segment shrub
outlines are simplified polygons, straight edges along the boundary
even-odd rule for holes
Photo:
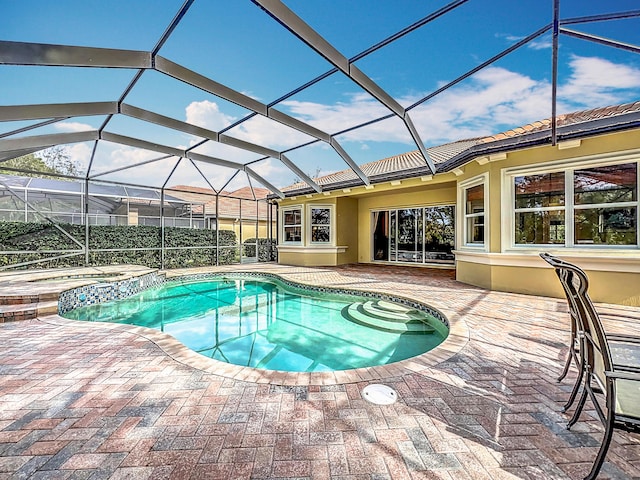
[[[243,255],[247,257],[256,257],[256,242],[257,240],[258,254],[258,261],[261,262],[276,261],[276,243],[275,239],[261,238],[249,238],[243,244]]]
[[[160,227],[151,226],[91,225],[89,229],[89,263],[96,266],[127,263],[159,268],[161,264],[162,231]],[[50,253],[46,251],[75,251],[83,249],[54,226],[48,223],[0,222],[0,251],[26,251],[25,253],[0,255],[0,266],[11,265],[61,255],[65,253]],[[171,268],[216,265],[216,230],[202,230],[171,227],[165,227],[165,247],[170,249],[165,251],[165,268]],[[33,268],[74,267],[84,265],[85,257],[83,251],[81,254],[30,265]],[[59,224],[60,228],[84,245],[86,232],[84,225]],[[217,257],[220,264],[234,263],[236,257],[236,248],[221,248]],[[234,231],[219,231],[219,246],[237,246],[236,237]],[[146,250],[127,250],[135,248],[143,248]],[[177,249],[178,247],[195,247],[204,247]]]

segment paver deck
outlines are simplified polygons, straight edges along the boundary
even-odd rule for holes
[[[571,414],[559,411],[571,388],[575,369],[563,383],[556,382],[567,352],[568,318],[565,300],[486,291],[455,282],[452,271],[397,267],[353,266],[334,268],[308,268],[258,264],[217,268],[221,270],[264,270],[301,282],[389,292],[426,302],[448,315],[459,337],[449,349],[389,367],[338,373],[319,380],[306,374],[291,375],[222,368],[220,363],[184,356],[170,340],[144,331],[62,320],[55,316],[0,324],[0,478],[223,479],[327,478],[336,479],[581,479],[589,470],[604,431],[589,403],[578,424],[569,432],[563,427]],[[600,478],[640,478],[640,437],[616,432]],[[598,304],[608,331],[640,331],[640,308]],[[361,390],[370,383],[384,383],[398,391],[398,403],[379,407],[363,400]]]

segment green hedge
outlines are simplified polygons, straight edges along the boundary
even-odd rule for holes
[[[162,231],[160,227],[150,226],[117,226],[91,225],[89,229],[90,264],[95,266],[127,263],[159,268],[161,264]],[[0,255],[0,266],[8,265],[60,255],[61,253],[46,253],[47,250],[78,250],[82,248],[49,223],[0,222],[0,251],[26,251],[30,253],[10,254]],[[178,247],[211,246],[216,244],[216,230],[201,230],[171,227],[165,227],[165,248]],[[174,268],[216,265],[216,252],[214,247],[178,250],[165,250],[165,268]],[[84,252],[82,254],[32,265],[31,268],[47,268],[77,266],[84,266]],[[59,224],[61,228],[84,245],[85,239],[85,227],[81,225]],[[237,248],[221,248],[218,257],[219,264],[229,264],[236,261]],[[236,234],[232,231],[219,231],[219,246],[237,247]],[[133,251],[120,250],[130,248],[148,248],[153,250]],[[103,249],[118,250],[106,252],[94,251]]]
[[[249,238],[243,244],[243,256],[248,257],[256,257],[256,239],[258,246],[258,261],[263,262],[276,261],[276,242],[274,239],[262,238]]]

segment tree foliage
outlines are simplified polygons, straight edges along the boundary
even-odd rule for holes
[[[17,174],[16,169],[29,176],[45,178],[55,178],[56,175],[78,176],[80,172],[77,163],[72,160],[66,148],[61,146],[55,146],[42,151],[21,156],[0,163],[0,173],[13,175]]]

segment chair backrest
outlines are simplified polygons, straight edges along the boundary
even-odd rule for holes
[[[578,328],[585,337],[587,351],[583,353],[590,368],[603,388],[606,382],[604,372],[612,370],[612,359],[611,354],[602,323],[588,293],[589,282],[586,273],[578,266],[547,253],[541,253],[540,256],[548,263],[553,266],[565,292],[571,314],[575,316],[578,324]]]

